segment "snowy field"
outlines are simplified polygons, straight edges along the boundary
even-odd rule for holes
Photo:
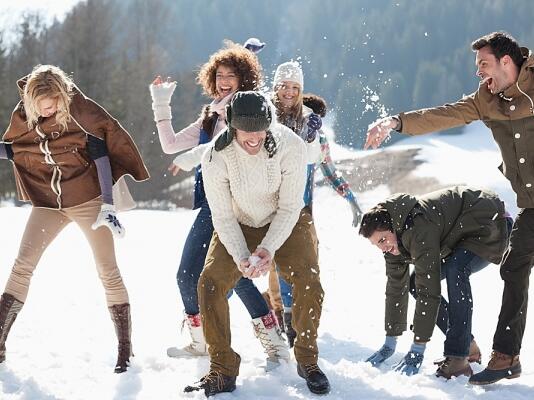
[[[69,226],[45,253],[34,276],[28,300],[12,329],[7,344],[7,361],[0,366],[0,400],[81,399],[132,399],[155,400],[205,398],[201,393],[185,395],[182,388],[201,377],[208,369],[208,359],[179,360],[167,358],[166,347],[187,342],[186,332],[180,337],[181,309],[175,278],[181,249],[196,212],[185,210],[161,212],[137,210],[119,216],[127,229],[127,237],[117,242],[118,261],[130,295],[133,323],[133,346],[135,354],[131,370],[118,376],[112,372],[116,357],[116,339],[88,246],[77,227]],[[469,386],[466,376],[448,381],[435,378],[432,361],[442,355],[443,336],[437,328],[427,349],[421,373],[413,377],[402,376],[389,370],[408,350],[413,335],[406,333],[399,341],[396,354],[378,370],[362,361],[383,344],[383,312],[385,281],[383,257],[350,226],[351,218],[349,207],[328,186],[316,190],[315,210],[321,253],[321,277],[326,294],[319,335],[320,365],[331,380],[332,392],[324,399],[534,399],[534,315],[528,319],[522,355],[523,375],[518,379],[495,384],[486,388]],[[396,145],[422,147],[421,159],[427,161],[416,170],[422,176],[436,176],[444,183],[476,184],[494,189],[505,199],[512,213],[516,213],[513,193],[496,168],[500,160],[489,131],[476,125],[463,136],[430,136],[408,139]],[[233,346],[243,359],[235,393],[218,395],[216,399],[314,399],[303,381],[296,373],[294,361],[268,374],[259,369],[263,359],[261,346],[254,336],[248,315],[237,297],[230,299]],[[492,265],[472,277],[474,304],[473,332],[483,352],[483,364],[487,363],[500,305],[503,284],[497,266]],[[30,208],[0,207],[0,218],[3,228],[0,232],[0,285],[5,285]],[[385,188],[358,194],[361,205],[365,211],[389,194]],[[352,153],[333,145],[333,158],[348,158]],[[265,289],[266,279],[259,279],[258,286]],[[478,372],[483,366],[474,365]]]

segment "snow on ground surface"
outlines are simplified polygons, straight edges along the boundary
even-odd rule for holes
[[[0,398],[4,400],[65,399],[138,399],[155,400],[204,398],[203,394],[184,395],[182,388],[201,377],[208,369],[208,359],[179,360],[167,358],[166,347],[186,342],[187,334],[180,336],[181,310],[175,279],[181,248],[195,215],[195,211],[181,210],[170,212],[138,210],[119,215],[127,230],[126,238],[117,242],[117,257],[129,292],[133,316],[133,342],[135,355],[130,372],[118,375],[112,373],[116,356],[115,335],[87,243],[76,226],[69,226],[48,249],[35,272],[28,300],[12,329],[7,344],[7,361],[0,365]],[[362,361],[383,344],[383,314],[385,279],[383,257],[350,226],[351,218],[349,207],[329,187],[320,187],[316,192],[315,215],[320,244],[322,282],[326,293],[319,339],[321,366],[330,379],[332,390],[324,399],[532,399],[534,395],[534,316],[528,318],[522,355],[523,375],[517,379],[498,383],[486,388],[468,386],[466,376],[448,381],[434,377],[433,360],[441,356],[444,337],[437,329],[427,349],[421,373],[413,377],[402,376],[389,370],[408,350],[413,336],[406,332],[399,341],[396,354],[378,370]],[[492,143],[490,132],[477,125],[461,136],[430,136],[408,139],[393,146],[421,146],[420,158],[427,161],[416,170],[422,176],[435,175],[443,182],[476,184],[494,189],[504,197],[513,213],[517,211],[510,188],[495,167],[499,164],[499,155]],[[259,369],[263,359],[261,347],[253,335],[249,316],[237,297],[230,298],[233,346],[243,359],[235,393],[218,395],[216,399],[313,399],[304,382],[296,373],[294,361],[268,374]],[[483,362],[487,363],[499,310],[503,285],[496,265],[491,265],[472,277],[474,308],[473,332],[483,352]],[[2,251],[0,255],[0,285],[6,283],[30,209],[7,207],[0,209]],[[380,186],[372,191],[358,194],[364,211],[389,195],[387,188]],[[349,152],[333,146],[333,156],[340,158],[337,151]],[[258,286],[265,289],[266,279],[259,279]],[[474,365],[478,372],[483,366]]]

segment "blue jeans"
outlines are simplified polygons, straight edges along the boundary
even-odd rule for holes
[[[278,276],[280,288],[280,292],[284,308],[291,308],[292,306],[293,300],[292,293],[292,289],[291,285],[286,282],[282,277],[280,273]],[[277,272],[278,274],[278,269],[277,268]]]
[[[469,353],[470,342],[473,338],[471,332],[473,303],[469,278],[471,274],[477,272],[486,267],[490,263],[464,248],[456,248],[441,264],[441,280],[446,279],[449,303],[442,295],[438,313],[436,324],[446,337],[444,345],[444,356],[466,357]],[[410,293],[416,299],[415,272],[410,275]]]
[[[198,294],[197,287],[199,277],[203,269],[206,256],[213,232],[213,227],[211,213],[207,202],[205,199],[201,204],[199,212],[192,226],[185,242],[179,268],[177,274],[177,281],[180,293],[186,314],[191,315],[199,314]],[[257,288],[251,280],[243,277],[237,283],[235,287],[235,291],[246,307],[252,319],[268,314],[269,310],[266,302]]]
[[[473,303],[470,282],[469,278],[471,274],[479,271],[486,267],[490,263],[464,248],[456,248],[450,256],[446,258],[441,267],[441,279],[446,279],[447,283],[448,298],[449,302],[448,307],[448,327],[446,331],[446,337],[444,345],[444,355],[449,356],[464,357],[468,356],[470,344],[472,337],[471,333],[472,321]]]

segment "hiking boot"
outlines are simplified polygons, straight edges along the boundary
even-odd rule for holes
[[[317,364],[300,365],[300,362],[297,366],[297,372],[299,376],[305,379],[308,387],[311,392],[315,394],[327,394],[330,390],[330,385],[328,379],[318,366]]]
[[[23,303],[19,301],[13,296],[7,293],[3,293],[0,298],[0,363],[5,362],[6,347],[5,345],[9,331],[23,305]]]
[[[511,356],[497,351],[493,351],[487,367],[482,372],[472,375],[469,381],[470,384],[477,385],[484,385],[494,383],[504,378],[509,379],[518,378],[521,374],[521,365],[519,359],[519,355]]]
[[[468,362],[471,363],[475,362],[479,364],[481,364],[481,352],[479,347],[474,339],[472,339],[469,349]]]
[[[217,371],[210,370],[208,374],[204,376],[201,380],[193,385],[184,387],[184,392],[188,393],[190,392],[204,390],[205,396],[208,397],[215,395],[219,393],[228,392],[233,392],[236,388],[236,376],[228,376],[221,373]]]
[[[253,319],[252,322],[255,336],[259,339],[262,346],[267,356],[267,362],[264,368],[269,371],[280,365],[280,361],[281,359],[289,361],[290,357],[288,346],[283,338],[274,313],[271,311],[264,316]]]
[[[169,347],[167,350],[167,356],[175,358],[204,357],[208,356],[207,347],[202,328],[200,314],[190,315],[184,313],[184,319],[182,323],[182,332],[185,326],[187,326],[192,341],[186,346],[180,348],[178,347]]]
[[[293,348],[295,340],[297,335],[296,331],[293,329],[292,324],[292,311],[285,311],[283,315],[283,319],[285,327],[285,330],[286,336],[288,340],[289,348]]]
[[[116,333],[118,340],[118,356],[114,372],[117,373],[121,373],[126,372],[130,362],[130,357],[133,356],[131,341],[131,323],[130,306],[127,302],[123,304],[120,304],[109,307],[110,312],[115,328]]]
[[[473,373],[471,368],[467,357],[456,357],[450,356],[446,357],[439,363],[435,362],[438,368],[435,374],[438,377],[443,377],[448,380],[452,377],[456,377],[464,375],[470,377]]]

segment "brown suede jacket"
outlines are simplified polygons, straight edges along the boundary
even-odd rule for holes
[[[95,163],[89,158],[86,148],[88,134],[104,140],[107,146],[114,182],[124,175],[130,175],[137,181],[143,181],[150,177],[134,142],[126,130],[100,106],[82,93],[79,89],[75,87],[70,107],[71,120],[64,132],[55,122],[55,117],[41,118],[35,129],[28,128],[23,102],[19,102],[12,114],[10,124],[3,137],[4,142],[12,143],[13,161],[19,199],[23,201],[30,201],[33,206],[58,209],[76,206],[98,197],[101,193]],[[28,77],[24,77],[17,82],[19,90],[23,90]]]
[[[401,132],[406,134],[415,135],[438,131],[468,124],[476,120],[480,120],[490,128],[501,152],[503,162],[499,168],[511,183],[513,189],[517,195],[517,205],[522,208],[534,208],[534,56],[525,48],[521,48],[525,59],[521,67],[517,82],[500,95],[494,95],[488,90],[486,85],[481,85],[476,92],[454,103],[441,106],[402,113],[398,115],[402,125]]]

